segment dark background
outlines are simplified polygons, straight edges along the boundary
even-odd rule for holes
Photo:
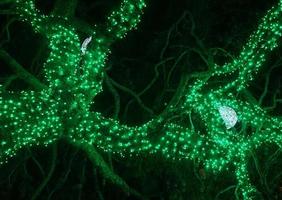
[[[125,39],[115,42],[112,46],[112,53],[109,57],[106,72],[109,77],[120,85],[114,87],[120,98],[120,112],[115,116],[115,109],[114,99],[108,84],[104,83],[104,91],[94,99],[95,103],[92,109],[102,112],[104,116],[115,117],[125,124],[132,125],[142,124],[162,112],[174,94],[182,74],[207,70],[207,66],[201,57],[209,58],[211,63],[223,64],[233,59],[228,55],[237,56],[249,36],[256,28],[261,18],[270,7],[276,5],[277,1],[269,0],[147,0],[147,7],[137,30],[130,32]],[[236,183],[233,171],[216,174],[203,173],[201,166],[193,165],[192,161],[173,162],[158,156],[131,158],[122,158],[101,153],[113,169],[119,175],[132,187],[150,199],[169,199],[173,200],[190,199],[195,200],[236,199],[234,194]],[[97,169],[93,168],[87,157],[80,151],[61,141],[57,145],[57,157],[54,171],[50,180],[46,185],[38,199],[135,199],[135,197],[126,194],[117,187],[107,182]],[[54,155],[53,146],[46,148],[32,148],[23,150],[7,164],[0,167],[0,199],[30,199],[49,172],[51,161]],[[0,47],[8,52],[26,69],[40,79],[42,79],[42,66],[48,55],[47,43],[44,37],[34,33],[28,24],[18,21],[16,15],[1,13],[0,18]],[[257,198],[272,200],[282,198],[282,160],[281,155],[276,146],[269,145],[255,151],[255,159],[249,160],[249,170],[252,181],[259,191]],[[270,54],[268,60],[248,89],[255,98],[259,99],[263,91],[267,75],[270,81],[262,107],[267,108],[270,114],[277,115],[282,115],[282,102],[273,107],[273,97],[282,99],[281,88],[282,66],[272,69],[273,64],[281,59],[281,46]],[[75,17],[90,24],[103,23],[106,15],[122,1],[118,0],[80,0],[77,8]],[[149,113],[138,104],[128,90],[138,93],[144,89],[154,78],[154,83],[141,97],[142,102],[154,113]],[[19,79],[15,78],[6,90],[19,91],[33,88]],[[0,60],[0,82],[4,84],[13,73],[5,63]],[[37,6],[42,12],[48,14],[53,8],[55,0],[37,0]],[[12,5],[3,5],[0,9],[13,12]],[[194,48],[200,50],[200,54],[190,49]],[[195,28],[193,34],[191,28],[194,22]],[[230,190],[220,193],[229,186]],[[219,80],[223,84],[229,80]]]

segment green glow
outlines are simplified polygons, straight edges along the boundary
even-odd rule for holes
[[[0,90],[0,109],[1,135],[0,152],[1,164],[7,162],[7,158],[12,157],[23,147],[38,145],[47,145],[61,138],[65,138],[71,143],[75,142],[92,144],[107,152],[117,153],[126,156],[141,154],[153,154],[160,153],[168,159],[177,160],[187,159],[192,160],[196,158],[202,160],[206,169],[218,172],[225,170],[231,165],[235,166],[238,183],[243,199],[252,199],[255,188],[251,185],[247,169],[247,162],[250,149],[257,149],[265,143],[271,143],[282,147],[281,121],[277,118],[270,116],[259,106],[236,97],[238,92],[242,91],[254,77],[266,60],[266,55],[276,47],[282,34],[282,25],[280,21],[282,13],[282,0],[274,7],[269,10],[236,59],[222,66],[216,65],[207,77],[199,78],[190,86],[184,90],[182,106],[177,105],[179,109],[186,111],[187,117],[191,110],[199,114],[205,125],[208,134],[202,135],[193,129],[166,122],[162,115],[140,126],[130,127],[122,124],[117,120],[103,117],[99,112],[90,112],[89,109],[94,97],[102,91],[103,72],[110,49],[109,45],[110,41],[121,39],[140,22],[142,11],[145,7],[145,0],[124,0],[119,8],[111,13],[107,19],[105,36],[98,35],[95,26],[91,36],[93,40],[88,44],[86,52],[81,54],[81,41],[75,28],[70,26],[67,18],[41,14],[35,7],[33,0],[17,0],[17,11],[23,21],[30,23],[35,31],[43,35],[48,39],[50,52],[49,56],[44,65],[45,75],[45,83],[49,87],[41,91],[4,92]],[[226,127],[218,110],[218,105],[227,105],[235,110],[238,117],[243,123],[258,130],[250,136],[232,134],[230,129]],[[224,74],[229,74],[236,71],[240,72],[235,80],[220,88],[205,92],[201,89],[208,85],[208,79]],[[150,132],[163,123],[163,126],[158,139],[151,139]],[[82,70],[82,74],[76,74],[79,66]]]

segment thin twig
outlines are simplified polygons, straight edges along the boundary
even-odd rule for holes
[[[236,185],[231,185],[233,186],[230,186],[226,188],[223,190],[222,190],[216,195],[215,200],[217,200],[219,196],[228,191],[234,188],[236,188]]]
[[[115,119],[117,119],[118,116],[120,111],[120,97],[117,91],[113,86],[111,81],[110,81],[109,77],[105,72],[105,82],[108,87],[109,90],[112,94],[114,98],[115,106],[113,117]]]
[[[152,110],[145,105],[139,97],[138,95],[133,92],[133,91],[118,83],[109,77],[108,77],[112,84],[121,90],[128,93],[133,96],[142,108],[149,113],[149,114],[154,115],[154,114],[153,110]]]
[[[52,148],[52,158],[51,165],[48,175],[46,177],[37,189],[33,195],[31,199],[32,200],[34,200],[38,198],[40,194],[43,190],[47,184],[50,180],[54,172],[56,164],[57,156],[57,144],[54,144]]]
[[[157,64],[156,64],[154,68],[155,74],[154,78],[153,78],[150,82],[141,92],[137,93],[136,97],[138,97],[138,98],[148,91],[154,84],[157,80],[159,76],[159,73],[158,68],[163,65],[167,62],[173,60],[174,58],[172,57],[168,57],[170,58],[167,58],[163,60]],[[129,101],[126,106],[125,109],[125,113],[124,111],[125,115],[128,111],[129,107],[134,101],[134,98],[133,100]]]
[[[127,194],[131,194],[141,199],[147,199],[144,197],[138,192],[134,189],[129,186],[122,178],[112,171],[110,167],[108,165],[104,160],[102,156],[98,153],[93,145],[87,143],[77,142],[73,144],[78,147],[80,149],[84,151],[87,155],[93,166],[98,168],[105,179],[116,185],[122,189]]]
[[[6,90],[12,82],[18,78],[18,76],[16,75],[12,75],[8,77],[3,85],[3,90]]]
[[[260,97],[259,101],[259,105],[262,105],[264,99],[267,93],[268,89],[270,76],[273,70],[274,69],[280,66],[281,64],[281,59],[279,59],[270,69],[267,73],[266,76],[265,84],[264,86],[264,90],[261,96]]]
[[[34,87],[39,90],[42,90],[47,88],[47,86],[42,83],[34,76],[26,70],[12,57],[5,51],[0,49],[0,58],[4,60],[8,65],[16,74],[17,76],[25,81]]]
[[[177,59],[171,68],[168,74],[166,84],[168,88],[169,84],[172,73],[178,64],[182,59],[184,56],[185,55],[189,52],[187,50],[181,53],[181,54]]]

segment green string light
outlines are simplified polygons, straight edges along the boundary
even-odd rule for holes
[[[67,139],[71,143],[85,143],[92,144],[105,151],[127,156],[142,154],[162,154],[165,158],[173,160],[194,159],[201,160],[204,164],[205,168],[215,173],[228,169],[232,164],[236,169],[235,173],[242,196],[245,200],[253,199],[256,189],[252,186],[247,169],[248,152],[252,149],[256,149],[267,143],[275,144],[282,148],[281,120],[270,116],[258,105],[237,98],[236,94],[245,88],[265,62],[268,53],[278,46],[278,40],[282,34],[282,1],[276,6],[270,9],[262,20],[257,30],[253,33],[237,58],[222,66],[215,65],[207,77],[199,78],[189,87],[185,91],[183,105],[179,106],[188,115],[191,110],[197,113],[204,122],[207,134],[203,134],[193,128],[184,127],[172,122],[167,122],[161,115],[140,126],[132,127],[122,124],[117,120],[103,117],[100,112],[91,112],[89,108],[94,97],[102,91],[103,72],[110,49],[109,43],[116,40],[125,37],[127,32],[135,28],[140,21],[142,12],[145,7],[145,0],[123,0],[122,5],[108,16],[104,36],[99,36],[95,29],[86,41],[80,41],[77,31],[70,24],[67,18],[57,16],[41,14],[36,8],[33,0],[17,0],[17,13],[23,21],[29,23],[35,31],[45,36],[48,40],[50,53],[44,65],[46,89],[39,92],[32,91],[10,92],[0,90],[0,121],[1,125],[0,164],[7,162],[7,158],[13,157],[23,147],[38,145],[47,145],[61,138]],[[236,71],[240,72],[235,80],[222,87],[205,92],[203,88],[209,86],[209,78],[230,74]],[[258,131],[249,136],[238,134],[234,128],[238,118],[246,126],[255,127]],[[157,134],[153,131],[161,126],[162,127]]]

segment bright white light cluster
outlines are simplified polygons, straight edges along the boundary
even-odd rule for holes
[[[91,36],[87,38],[86,38],[82,44],[81,47],[82,54],[85,55],[87,48],[88,45],[91,41],[92,40],[92,36]]]
[[[224,122],[227,129],[229,129],[235,126],[238,120],[238,117],[234,109],[231,108],[227,106],[220,106],[218,109],[221,116]]]

